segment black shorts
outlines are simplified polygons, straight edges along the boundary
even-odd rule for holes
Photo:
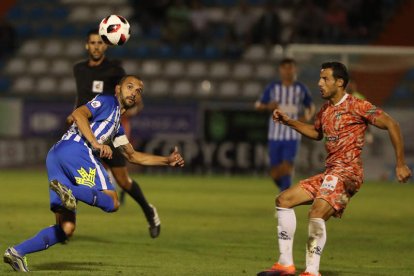
[[[109,145],[111,148],[113,153],[112,158],[113,159],[102,158],[102,161],[110,167],[110,168],[115,167],[125,167],[126,165],[126,161],[124,156],[119,149],[115,148],[111,142]]]

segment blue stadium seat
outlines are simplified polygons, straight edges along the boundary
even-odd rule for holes
[[[24,16],[24,12],[22,8],[16,5],[11,9],[9,11],[6,16],[7,19],[13,21],[17,21],[21,20]]]
[[[183,44],[179,50],[179,57],[185,59],[190,59],[196,57],[197,55],[195,48],[192,45],[188,44]]]
[[[163,44],[165,45],[161,45],[156,48],[155,55],[160,58],[164,58],[168,59],[173,57],[174,55],[174,50],[168,45],[167,45]]]
[[[0,93],[8,92],[9,88],[10,88],[11,82],[8,78],[1,77],[0,80]]]
[[[205,46],[202,52],[202,57],[205,59],[217,59],[221,57],[221,53],[219,49],[216,47],[212,45]]]
[[[33,30],[30,24],[18,24],[16,27],[16,29],[17,33],[20,38],[24,38],[26,39],[32,35],[33,34]]]
[[[147,58],[151,56],[151,52],[150,48],[146,45],[145,44],[141,44],[137,46],[129,49],[129,55],[134,58]]]
[[[45,24],[38,26],[35,30],[35,35],[39,37],[51,37],[55,31],[53,26],[49,24]]]
[[[409,81],[414,81],[414,68],[411,69],[406,72],[408,73],[406,73],[404,78]]]
[[[61,26],[56,29],[56,34],[59,36],[68,37],[72,37],[76,35],[78,35],[78,30],[71,24],[66,24]]]
[[[43,20],[48,19],[48,18],[47,14],[44,8],[39,7],[35,7],[31,9],[29,10],[31,11],[27,12],[27,17],[31,19],[32,20]]]
[[[51,12],[51,16],[55,19],[63,20],[64,19],[68,16],[69,12],[68,10],[62,7],[55,7]]]
[[[113,47],[109,47],[108,56],[116,58],[123,58],[128,55],[128,51],[127,48],[123,47],[119,47],[115,46]]]

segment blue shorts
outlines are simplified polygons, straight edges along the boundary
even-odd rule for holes
[[[78,142],[70,140],[63,140],[54,145],[49,152],[46,159],[46,164],[49,182],[53,180],[57,180],[69,188],[74,185],[83,185],[91,189],[102,190],[115,190],[106,171],[98,158],[94,156],[91,149],[82,142]],[[62,206],[61,200],[54,191],[49,190],[50,198],[50,206],[51,210],[56,210],[57,207]]]
[[[270,163],[271,166],[275,166],[280,164],[284,161],[287,161],[293,164],[298,150],[299,145],[299,141],[297,140],[283,141],[274,141],[272,140],[268,142],[268,147],[269,151]]]

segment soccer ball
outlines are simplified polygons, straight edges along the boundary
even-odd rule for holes
[[[118,15],[109,15],[102,20],[99,26],[99,34],[104,42],[109,45],[121,45],[125,44],[128,40],[130,36],[130,25],[127,20],[123,17]]]

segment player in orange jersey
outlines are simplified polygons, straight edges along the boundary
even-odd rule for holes
[[[326,240],[326,232],[325,223],[331,216],[340,217],[352,196],[359,190],[363,182],[363,173],[361,153],[364,142],[364,134],[369,124],[388,131],[396,156],[396,176],[399,182],[405,182],[411,177],[412,173],[405,162],[402,136],[398,123],[386,113],[369,102],[356,98],[345,91],[349,78],[346,67],[338,62],[328,62],[321,65],[319,85],[322,98],[328,101],[322,106],[316,117],[314,125],[304,123],[297,120],[293,120],[277,108],[273,113],[274,122],[289,126],[307,137],[316,140],[324,140],[327,153],[325,172],[304,180],[280,194],[276,199],[276,208],[278,219],[279,259],[271,269],[259,273],[260,276],[281,275],[295,275],[295,268],[292,255],[293,239],[296,227],[296,219],[293,207],[306,204],[312,204],[309,214],[308,236],[306,260],[306,271],[299,275],[320,275],[319,270],[320,259]]]

